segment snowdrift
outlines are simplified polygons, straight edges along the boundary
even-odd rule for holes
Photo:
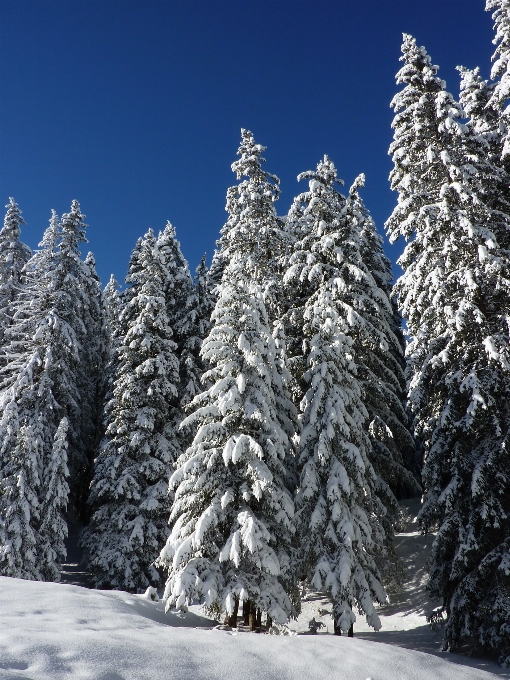
[[[330,635],[269,636],[214,629],[210,620],[193,613],[185,615],[165,614],[163,603],[118,591],[95,591],[77,586],[27,581],[0,577],[0,680],[227,680],[241,677],[245,680],[387,680],[489,680],[497,677],[492,673],[455,665],[441,658],[381,643]]]

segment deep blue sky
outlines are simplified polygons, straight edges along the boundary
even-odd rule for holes
[[[211,255],[225,217],[225,189],[236,181],[229,167],[236,158],[241,126],[253,131],[256,141],[266,146],[266,169],[282,178],[282,194],[277,206],[279,214],[286,213],[294,195],[306,189],[296,182],[297,173],[313,168],[326,152],[333,160],[348,187],[359,171],[367,175],[367,187],[362,194],[380,229],[397,199],[386,181],[392,164],[386,152],[392,137],[390,101],[394,94],[402,32],[412,33],[428,50],[454,95],[458,95],[457,65],[480,66],[485,77],[489,75],[493,33],[491,16],[484,11],[485,0],[180,0],[0,0],[0,200],[14,195],[28,224],[23,230],[23,240],[35,248],[54,207],[61,215],[76,197],[87,216],[89,248],[94,252],[103,284],[112,272],[123,281],[133,244],[150,227],[161,230],[169,218],[176,228],[185,255],[194,269],[204,251]],[[393,261],[403,248],[400,244],[387,250]]]

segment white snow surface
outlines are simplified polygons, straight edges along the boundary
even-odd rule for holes
[[[2,577],[0,581],[0,680],[59,680],[63,679],[88,680],[220,680],[239,677],[240,669],[245,680],[322,680],[329,677],[339,680],[425,680],[488,680],[495,675],[480,670],[453,665],[435,656],[359,639],[321,635],[315,636],[272,636],[194,627],[208,625],[212,622],[191,613],[180,619],[176,614],[165,615],[162,604],[119,591],[93,591],[77,586],[27,581]]]
[[[509,678],[510,674],[493,662],[439,651],[440,636],[431,632],[426,625],[423,587],[425,544],[433,537],[422,537],[412,522],[398,538],[398,550],[406,563],[408,575],[405,591],[390,604],[378,610],[383,626],[381,633],[370,633],[359,617],[355,625],[355,639],[333,636],[331,617],[324,611],[332,608],[319,594],[308,593],[303,605],[303,614],[291,626],[297,633],[308,631],[308,621],[313,617],[327,625],[330,634],[280,636],[214,629],[215,623],[202,615],[198,605],[184,616],[173,613],[165,614],[163,601],[154,602],[147,597],[118,591],[91,590],[75,585],[45,583],[0,577],[0,680],[228,680],[243,676],[243,680],[368,680],[489,680],[498,676]]]

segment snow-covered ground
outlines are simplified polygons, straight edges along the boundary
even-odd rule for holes
[[[500,676],[510,678],[510,673],[492,662],[440,652],[440,636],[431,632],[424,617],[428,606],[423,586],[426,549],[431,537],[421,537],[411,521],[398,540],[399,552],[408,566],[405,592],[380,610],[384,630],[376,634],[359,620],[355,626],[355,639],[333,636],[328,601],[311,593],[303,604],[303,614],[290,627],[299,633],[307,633],[309,620],[313,617],[327,625],[328,634],[273,636],[215,629],[213,621],[202,616],[198,605],[184,617],[164,613],[163,603],[118,591],[96,591],[73,585],[32,582],[0,577],[0,680],[228,680],[241,677],[245,680],[390,680],[487,680]],[[86,577],[70,562],[66,568],[65,580],[80,582]],[[412,503],[409,507],[412,516],[416,509]]]

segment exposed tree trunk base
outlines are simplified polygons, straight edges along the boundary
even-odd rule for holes
[[[273,624],[271,616],[268,613],[266,616],[266,626],[268,630],[272,627]]]
[[[255,632],[256,626],[256,617],[257,613],[254,601],[250,601],[249,625],[251,632]]]
[[[250,617],[251,601],[249,600],[244,600],[243,603],[243,622],[244,626],[249,626],[250,624]]]
[[[337,635],[341,636],[342,634],[341,628],[337,625],[336,621],[334,621],[334,634]]]
[[[352,623],[348,631],[348,637],[354,637],[353,626],[353,624]]]
[[[237,628],[237,622],[239,606],[239,600],[236,596],[235,601],[233,613],[229,615],[227,613],[225,620],[225,625],[228,625],[233,628]]]
[[[258,610],[257,608],[256,625],[256,632],[259,633],[261,632],[262,618],[262,612],[260,608]]]

